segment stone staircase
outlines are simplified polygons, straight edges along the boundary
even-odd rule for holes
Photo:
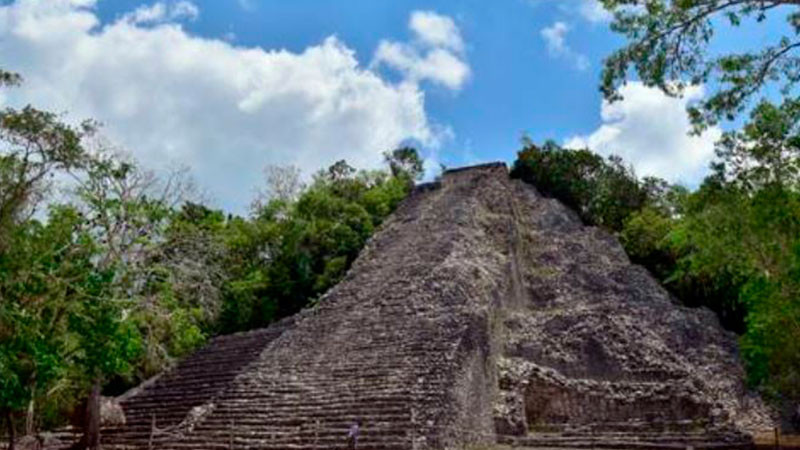
[[[384,342],[374,341],[368,346],[369,352],[358,352],[359,346],[348,348],[344,341],[338,353],[315,356],[323,361],[306,360],[303,364],[286,364],[274,359],[259,361],[240,377],[215,406],[212,412],[189,433],[164,439],[158,448],[173,449],[213,448],[306,449],[341,448],[345,445],[347,429],[357,420],[363,421],[363,431],[359,441],[359,449],[410,449],[415,427],[413,414],[414,408],[439,399],[447,390],[444,377],[437,377],[435,360],[445,350],[434,342],[403,345],[391,326],[362,323],[358,330],[366,335],[385,335]],[[425,378],[424,386],[416,387],[412,379],[415,374]],[[423,361],[433,369],[426,370]]]
[[[585,448],[666,450],[673,449],[753,449],[752,441],[735,430],[727,430],[709,431],[704,424],[689,420],[668,422],[632,420],[624,422],[600,422],[576,426],[561,424],[537,425],[528,433],[522,436],[502,436],[497,440],[503,444],[525,448],[562,448],[581,449]]]
[[[347,431],[357,419],[363,423],[358,449],[441,448],[459,440],[460,429],[478,429],[494,437],[490,403],[493,385],[488,326],[492,308],[508,288],[503,277],[510,225],[509,205],[499,189],[480,189],[508,181],[504,164],[496,164],[450,176],[441,186],[419,189],[406,200],[365,249],[344,280],[323,297],[317,306],[295,315],[289,323],[249,333],[219,338],[162,378],[122,399],[127,425],[104,431],[103,446],[114,449],[345,449]],[[467,412],[453,415],[453,409]]]
[[[734,338],[723,331],[711,313],[680,307],[644,270],[631,265],[618,242],[605,232],[582,225],[574,214],[553,200],[544,199],[531,187],[510,179],[504,164],[490,164],[446,172],[441,181],[417,188],[375,234],[341,282],[322,297],[318,304],[266,329],[217,338],[162,377],[120,398],[127,420],[125,426],[104,430],[103,445],[112,450],[156,449],[187,450],[215,449],[316,450],[346,448],[346,432],[355,421],[362,421],[359,450],[464,448],[497,443],[521,447],[582,448],[740,448],[752,444],[740,431],[762,414],[763,404],[748,404]]]
[[[125,394],[118,399],[125,413],[126,422],[124,426],[103,429],[102,441],[105,448],[145,448],[151,444],[151,440],[157,442],[166,435],[191,425],[193,410],[213,403],[218,396],[223,394],[237,376],[277,337],[291,327],[292,319],[287,319],[264,329],[218,337],[203,348],[179,363],[174,369]]]

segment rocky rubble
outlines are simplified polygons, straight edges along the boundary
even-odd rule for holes
[[[707,309],[682,307],[641,267],[631,265],[617,240],[600,229],[582,226],[578,218],[558,202],[540,197],[533,188],[514,182],[510,188],[516,194],[516,226],[522,231],[518,252],[525,300],[503,311],[504,349],[498,363],[500,392],[493,408],[499,432],[522,435],[531,430],[587,425],[601,430],[604,424],[632,423],[643,433],[651,423],[653,432],[671,424],[690,424],[693,432],[704,432],[714,439],[747,439],[747,433],[772,426],[771,415],[760,399],[745,389],[743,368],[738,358],[735,335],[723,330],[713,313]]]

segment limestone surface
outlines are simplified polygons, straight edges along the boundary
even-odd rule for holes
[[[126,424],[105,431],[106,448],[221,449],[345,449],[348,427],[357,420],[363,421],[359,449],[434,449],[500,442],[515,445],[555,447],[596,446],[598,437],[611,446],[634,448],[685,445],[698,447],[747,446],[750,430],[771,425],[769,413],[760,400],[746,391],[734,336],[722,329],[711,311],[681,307],[643,268],[631,265],[616,238],[598,229],[583,226],[573,213],[555,201],[541,197],[533,187],[509,179],[505,164],[491,164],[446,172],[439,182],[418,187],[372,238],[343,281],[328,292],[316,306],[264,330],[220,338],[155,381],[121,400]]]

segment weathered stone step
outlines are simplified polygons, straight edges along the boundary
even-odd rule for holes
[[[320,443],[327,442],[339,442],[347,435],[348,427],[332,429],[311,429],[255,430],[236,429],[232,435],[241,441],[281,442],[316,442]],[[365,442],[378,442],[390,440],[400,440],[408,438],[410,431],[410,426],[393,428],[386,428],[371,430],[362,430],[359,440]],[[149,442],[151,436],[149,432],[134,433],[121,436],[106,436],[104,441],[114,445],[135,445]],[[192,436],[196,436],[196,441],[228,441],[232,434],[230,429],[197,430]],[[162,440],[168,437],[163,434],[156,434],[153,440]]]
[[[712,440],[692,440],[687,442],[677,441],[662,441],[664,442],[625,439],[541,439],[526,437],[499,437],[498,442],[502,444],[511,445],[515,447],[532,448],[588,448],[656,450],[685,449],[689,446],[695,450],[716,449],[748,450],[752,449],[752,442],[728,442]]]
[[[347,442],[347,430],[342,430],[338,436],[334,435],[317,437],[296,435],[272,438],[259,436],[245,437],[238,435],[234,435],[232,441],[235,446],[240,446],[261,448],[263,444],[271,448],[282,445],[289,449],[291,445],[306,445],[310,444],[321,445],[339,445],[344,447]],[[369,445],[396,444],[404,442],[410,444],[409,435],[361,435],[359,439],[359,448]],[[230,435],[209,436],[204,433],[185,437],[182,442],[201,444],[214,442],[231,443]]]
[[[351,423],[357,419],[367,420],[371,423],[381,422],[406,421],[410,418],[409,408],[383,409],[377,409],[361,408],[347,411],[340,410],[332,411],[327,410],[311,411],[289,415],[277,414],[267,411],[236,413],[222,413],[216,411],[205,418],[202,424],[221,423],[229,424],[231,420],[235,420],[237,424],[248,424],[259,425],[287,423],[314,423],[318,421],[324,423]],[[126,429],[134,427],[150,427],[152,423],[152,417],[142,416],[136,420],[131,420],[126,423]],[[178,423],[185,417],[176,415],[174,416],[156,416],[156,427],[161,428],[167,423]]]
[[[354,406],[347,408],[309,408],[305,407],[301,410],[293,410],[288,408],[284,410],[278,410],[266,408],[260,409],[234,410],[220,409],[214,411],[214,414],[206,420],[210,420],[215,417],[247,418],[250,417],[261,420],[277,420],[283,418],[295,420],[304,419],[314,420],[318,419],[357,415],[365,416],[395,414],[409,414],[410,408],[406,406],[390,407],[386,406],[382,407]]]
[[[322,392],[309,391],[295,394],[276,394],[269,392],[237,392],[236,402],[243,403],[260,402],[264,404],[268,403],[277,407],[283,405],[292,405],[299,402],[311,405],[327,405],[341,403],[355,403],[386,402],[407,401],[412,398],[419,399],[429,398],[434,399],[441,397],[441,391],[435,390],[396,390],[385,392],[371,389],[362,391]],[[152,404],[163,404],[167,402],[153,401]]]
[[[268,398],[250,397],[252,398],[238,398],[225,401],[220,404],[218,408],[230,408],[249,407],[256,409],[268,408],[277,410],[282,409],[291,409],[300,408],[313,409],[326,408],[330,409],[345,408],[353,406],[384,407],[398,407],[407,406],[412,397],[409,395],[393,395],[384,396],[376,395],[350,398],[330,399],[326,399],[321,401],[317,401],[312,397],[299,397],[293,401],[287,400],[278,401]]]
[[[295,428],[287,427],[273,430],[267,429],[236,429],[236,435],[241,436],[245,434],[247,439],[261,439],[265,440],[276,439],[303,439],[340,437],[347,434],[349,427],[326,428],[302,427]],[[370,427],[362,429],[361,435],[364,439],[381,438],[392,436],[406,437],[410,431],[410,423],[405,424],[398,424],[393,427]],[[205,438],[211,438],[216,439],[230,436],[230,430],[223,428],[212,429],[202,428],[196,428],[197,432]]]
[[[360,418],[367,420],[374,418],[390,417],[390,414],[400,412],[385,410],[365,410],[354,409],[349,411],[326,411],[298,413],[293,415],[267,414],[213,414],[205,419],[204,423],[228,423],[232,421],[239,423],[249,423],[254,421],[266,424],[278,424],[285,423],[289,424],[314,423],[317,421],[328,422],[335,422],[339,420],[351,421]]]
[[[240,401],[228,401],[216,406],[214,413],[244,415],[255,414],[259,416],[283,415],[287,412],[295,414],[311,413],[318,414],[324,412],[331,414],[338,414],[345,413],[354,409],[362,411],[366,414],[376,412],[403,412],[409,410],[408,398],[381,398],[370,400],[361,400],[357,398],[325,402],[304,401],[301,399],[295,402],[286,402],[278,403],[274,402]],[[138,421],[151,421],[154,414],[157,420],[182,418],[189,412],[182,408],[171,408],[167,405],[158,403],[150,405],[152,407],[142,407],[126,412],[126,417],[130,423]],[[414,397],[418,400],[424,397]]]
[[[243,433],[272,433],[283,434],[287,432],[298,433],[312,433],[317,431],[322,432],[325,430],[348,430],[353,423],[352,420],[339,422],[331,421],[322,421],[318,424],[314,422],[304,421],[294,424],[282,423],[243,424],[235,421],[221,421],[214,423],[205,423],[195,427],[196,432],[216,432],[222,430],[226,432],[233,429]],[[406,429],[410,426],[411,421],[407,419],[403,421],[389,422],[377,422],[368,417],[365,422],[369,430],[383,430]],[[150,432],[146,429],[140,429],[137,433]]]
[[[288,432],[298,434],[318,432],[324,434],[332,430],[348,430],[355,420],[350,420],[337,422],[333,421],[322,421],[318,423],[310,421],[301,421],[298,425],[279,424],[267,422],[256,424],[246,424],[236,421],[222,420],[217,422],[205,423],[194,427],[194,432],[205,432],[212,433],[223,432],[228,433],[232,427],[237,430],[237,434],[246,433],[273,433],[282,434]],[[149,425],[143,424],[139,427],[126,427],[124,431],[104,433],[107,437],[113,441],[120,439],[137,439],[148,438],[152,432]],[[402,421],[384,422],[377,421],[372,418],[366,418],[369,430],[382,430],[409,429],[411,421],[407,419]],[[167,432],[175,432],[179,430],[168,427],[158,427],[156,433]]]
[[[200,443],[178,442],[171,442],[157,447],[161,450],[241,450],[247,448],[266,450],[330,450],[335,449],[339,450],[346,448],[347,442],[344,440],[335,444],[318,444],[311,443],[295,444],[279,444],[263,443],[251,444],[244,446],[240,444],[232,446],[227,442],[204,442]],[[409,441],[371,443],[359,443],[358,450],[408,450],[411,446]]]
[[[223,417],[240,418],[242,422],[288,420],[296,421],[301,420],[350,420],[350,418],[369,417],[384,420],[390,420],[409,417],[411,413],[409,406],[390,408],[373,408],[366,406],[358,408],[331,410],[333,409],[308,409],[301,411],[289,411],[283,413],[266,409],[256,411],[216,410],[205,419],[208,421]]]
[[[649,421],[634,420],[622,422],[598,422],[582,424],[569,424],[559,423],[539,424],[532,427],[535,431],[542,432],[595,432],[599,433],[616,432],[627,432],[638,433],[644,431],[661,431],[692,432],[705,430],[705,422],[696,420],[677,420],[669,421],[657,420]]]
[[[541,435],[531,435],[521,438],[528,440],[555,442],[590,441],[594,440],[601,441],[626,441],[649,442],[665,442],[686,443],[697,442],[720,441],[730,441],[726,436],[720,436],[704,434],[685,435],[681,434],[643,434],[637,435],[632,433],[627,435],[609,434],[598,434],[594,435],[584,434],[560,435],[555,436]]]
[[[191,407],[211,400],[214,396],[213,394],[197,393],[187,393],[181,396],[167,397],[155,397],[140,399],[136,403],[130,404],[123,404],[123,409],[127,412],[149,409],[155,407],[161,407],[173,409]]]
[[[613,432],[597,433],[575,432],[565,432],[560,434],[561,438],[569,439],[576,438],[586,439],[591,438],[614,439],[651,440],[659,440],[680,439],[687,440],[691,439],[708,440],[710,439],[715,440],[728,438],[730,436],[723,434],[717,434],[698,431],[696,432],[679,433],[665,432]]]

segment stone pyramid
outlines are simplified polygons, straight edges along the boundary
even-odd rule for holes
[[[723,330],[710,310],[681,307],[643,268],[631,265],[616,238],[599,229],[583,226],[575,214],[554,200],[544,198],[532,187],[510,179],[505,164],[496,163],[445,172],[440,182],[419,186],[372,238],[343,281],[327,293],[316,306],[265,329],[217,338],[166,374],[121,398],[127,424],[104,430],[103,446],[115,449],[345,449],[348,427],[359,418],[363,423],[358,449],[419,449],[462,448],[495,443],[531,447],[682,448],[749,448],[753,429],[770,425],[768,412],[760,400],[746,391],[734,336]]]

